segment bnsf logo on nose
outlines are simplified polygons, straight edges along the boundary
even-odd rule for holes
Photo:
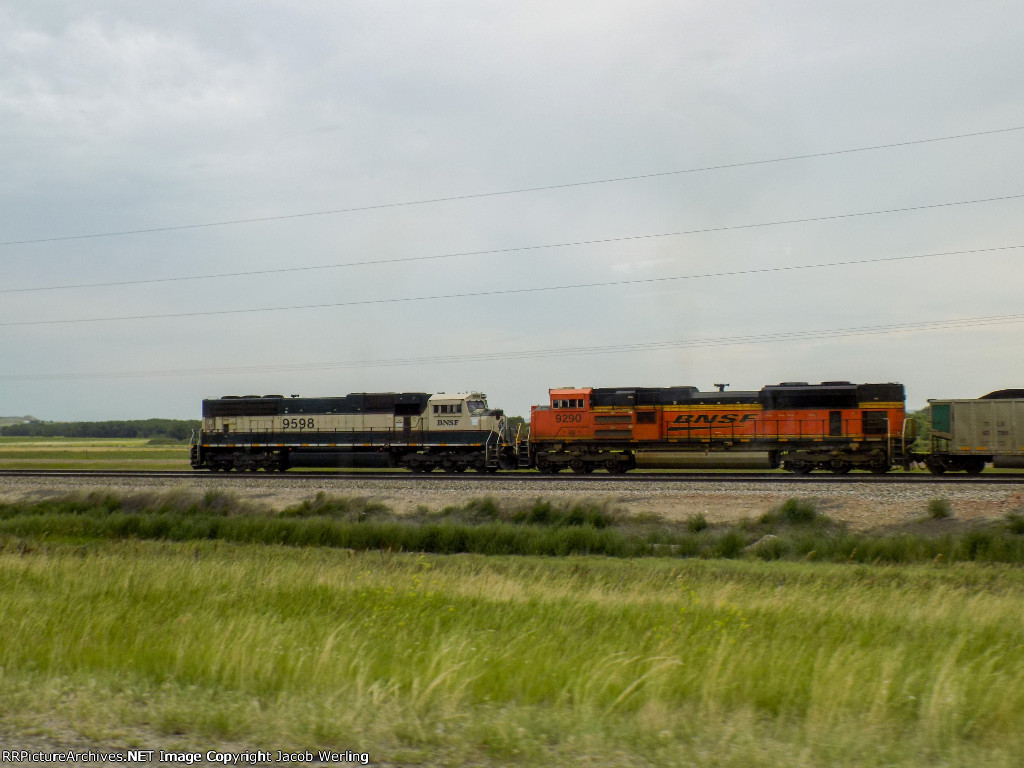
[[[677,417],[672,423],[677,424],[696,425],[701,424],[707,425],[718,424],[731,424],[740,423],[756,419],[756,414],[684,414]]]
[[[437,426],[459,426],[459,420],[457,419],[437,419]]]

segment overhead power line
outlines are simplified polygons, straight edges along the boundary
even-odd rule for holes
[[[136,371],[106,371],[89,373],[15,374],[0,375],[1,382],[48,380],[120,379],[217,375],[427,365],[443,364],[618,353],[630,353],[661,350],[791,342],[873,335],[920,332],[1024,323],[1024,314],[1003,315],[947,319],[898,324],[890,324],[706,338],[513,351],[507,350],[448,355],[329,362],[178,369],[156,369]]]
[[[375,260],[368,260],[322,265],[291,267],[157,278],[0,289],[0,293],[20,293],[122,286],[217,279],[322,270],[446,259],[452,258],[604,244],[645,240],[794,224],[809,223],[832,220],[997,202],[1024,198],[1024,194],[1015,195],[850,213],[734,225],[661,233],[645,234],[502,248]]]
[[[122,236],[218,227],[389,209],[555,190],[641,180],[752,166],[774,164],[792,161],[867,152],[1014,132],[1024,130],[1024,126],[1005,128],[851,148],[757,160],[710,165],[683,169],[513,189],[428,198],[416,200],[355,206],[318,211],[225,220],[210,222],[132,229],[95,233],[48,237],[0,242],[0,246],[6,246]]]
[[[817,269],[902,261],[952,255],[991,252],[1024,248],[1024,244],[1018,245],[937,253],[872,258],[802,265],[792,265],[648,278],[511,289],[378,299],[365,299],[342,302],[287,306],[220,310],[142,315],[68,319],[2,322],[0,327],[69,324],[164,319],[333,308],[482,297],[647,284]]]

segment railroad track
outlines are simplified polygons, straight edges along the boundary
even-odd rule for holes
[[[407,472],[330,471],[274,473],[248,472],[217,473],[169,470],[142,471],[138,470],[0,470],[0,477],[29,477],[115,479],[137,478],[158,479],[195,479],[212,478],[227,484],[244,481],[260,481],[268,483],[300,483],[312,479],[347,479],[405,481],[411,483],[431,483],[457,480],[485,484],[501,481],[540,484],[569,481],[582,484],[599,484],[633,482],[658,484],[676,482],[699,483],[725,483],[748,482],[771,484],[914,484],[971,485],[1024,484],[1024,473],[996,473],[976,475],[952,474],[940,475],[894,472],[883,475],[864,473],[841,475],[821,472],[803,475],[781,472],[633,472],[626,475],[607,475],[603,474],[575,475],[571,473],[548,475],[531,472],[519,472],[497,474],[453,473],[416,474]]]

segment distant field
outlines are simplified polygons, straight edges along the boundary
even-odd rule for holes
[[[188,448],[187,444],[171,445],[157,443],[150,446],[150,439],[9,437],[4,436],[0,438],[0,469],[156,469],[183,470],[188,468]]]

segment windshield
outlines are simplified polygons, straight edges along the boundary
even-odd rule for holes
[[[467,400],[467,407],[470,413],[486,409],[487,405],[485,400]]]

